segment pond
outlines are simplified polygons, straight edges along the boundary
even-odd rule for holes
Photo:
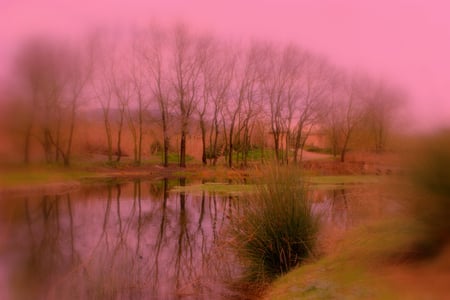
[[[190,193],[170,190],[174,185],[185,185],[185,179],[159,181],[135,181],[84,186],[77,191],[60,194],[4,198],[0,202],[0,299],[227,299],[246,298],[245,293],[234,288],[234,283],[242,271],[239,261],[227,247],[226,228],[239,209],[239,200],[237,196],[207,192]],[[314,200],[314,208],[325,223],[344,230],[377,215],[379,211],[360,202],[361,195],[354,188],[310,192]],[[379,210],[386,210],[380,205]]]

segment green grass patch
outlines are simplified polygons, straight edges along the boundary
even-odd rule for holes
[[[275,156],[275,151],[272,149],[266,149],[262,150],[261,148],[250,149],[247,155],[247,159],[250,161],[254,161],[269,160],[273,159]]]
[[[185,186],[176,186],[170,191],[177,192],[182,192],[195,193],[193,194],[205,192],[216,193],[230,194],[243,193],[251,193],[255,191],[255,185],[238,184],[216,183],[206,183],[204,184],[197,184]]]
[[[307,183],[317,186],[314,188],[320,188],[331,189],[339,187],[343,185],[364,184],[374,184],[383,182],[384,178],[380,176],[372,175],[340,175],[336,176],[309,176],[305,179]]]
[[[247,162],[251,162],[256,163],[263,161],[265,162],[269,162],[275,159],[275,152],[273,149],[267,148],[266,147],[263,151],[261,148],[254,148],[247,151]],[[243,160],[243,153],[241,152],[233,151],[233,162],[234,164],[238,164],[242,162]]]
[[[76,171],[68,169],[60,168],[48,167],[42,168],[25,168],[2,170],[0,173],[0,187],[12,187],[24,185],[46,184],[47,183],[68,181],[75,180],[79,180],[92,174],[88,172],[82,171]]]

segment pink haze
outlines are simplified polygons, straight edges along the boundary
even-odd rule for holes
[[[90,1],[84,0],[72,1],[42,0],[38,1],[10,0],[0,0],[0,79],[7,77],[11,60],[19,44],[26,38],[36,34],[73,38],[100,27],[124,28],[130,26],[143,26],[154,20],[163,23],[169,23],[181,19],[199,29],[212,31],[221,35],[242,38],[254,37],[279,41],[292,41],[326,57],[333,62],[350,70],[365,70],[375,77],[381,77],[403,87],[410,97],[410,104],[405,112],[414,115],[412,126],[424,129],[450,124],[450,99],[448,90],[450,86],[450,21],[448,17],[450,2],[435,0],[381,0],[377,1],[339,0],[261,0],[257,1],[221,0],[212,1],[202,0],[128,1],[106,0]]]

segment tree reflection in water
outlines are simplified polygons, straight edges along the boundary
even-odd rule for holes
[[[203,192],[199,195],[168,192],[174,184],[185,185],[186,181],[182,178],[177,182],[165,179],[160,182],[144,182],[137,180],[124,184],[115,184],[98,187],[89,187],[74,193],[63,195],[49,195],[19,199],[5,199],[9,204],[0,203],[2,210],[1,226],[7,228],[9,240],[0,244],[0,269],[7,274],[7,291],[2,292],[1,298],[66,299],[160,299],[183,298],[189,299],[232,298],[238,296],[224,284],[238,275],[239,268],[230,263],[233,259],[224,246],[221,237],[236,199]]]
[[[236,197],[219,195],[202,191],[199,195],[182,192],[170,192],[172,186],[186,184],[185,179],[150,182],[137,179],[127,183],[87,186],[77,192],[61,195],[48,195],[6,199],[0,200],[0,299],[203,299],[238,298],[246,296],[232,289],[231,285],[240,274],[239,260],[230,253],[224,233],[227,226],[240,212],[240,203]],[[342,231],[392,210],[392,201],[378,190],[361,187],[352,187],[329,190],[314,190],[309,192],[314,201],[313,209],[320,215],[325,226],[335,231]]]

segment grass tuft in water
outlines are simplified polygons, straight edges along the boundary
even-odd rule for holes
[[[232,224],[232,233],[235,241],[234,245],[244,265],[244,280],[252,284],[260,285],[271,281],[278,276],[287,272],[298,265],[313,254],[318,228],[318,222],[317,217],[313,215],[310,202],[307,197],[306,189],[299,171],[291,168],[270,167],[263,179],[265,183],[258,186],[255,194],[250,196],[238,220]]]

